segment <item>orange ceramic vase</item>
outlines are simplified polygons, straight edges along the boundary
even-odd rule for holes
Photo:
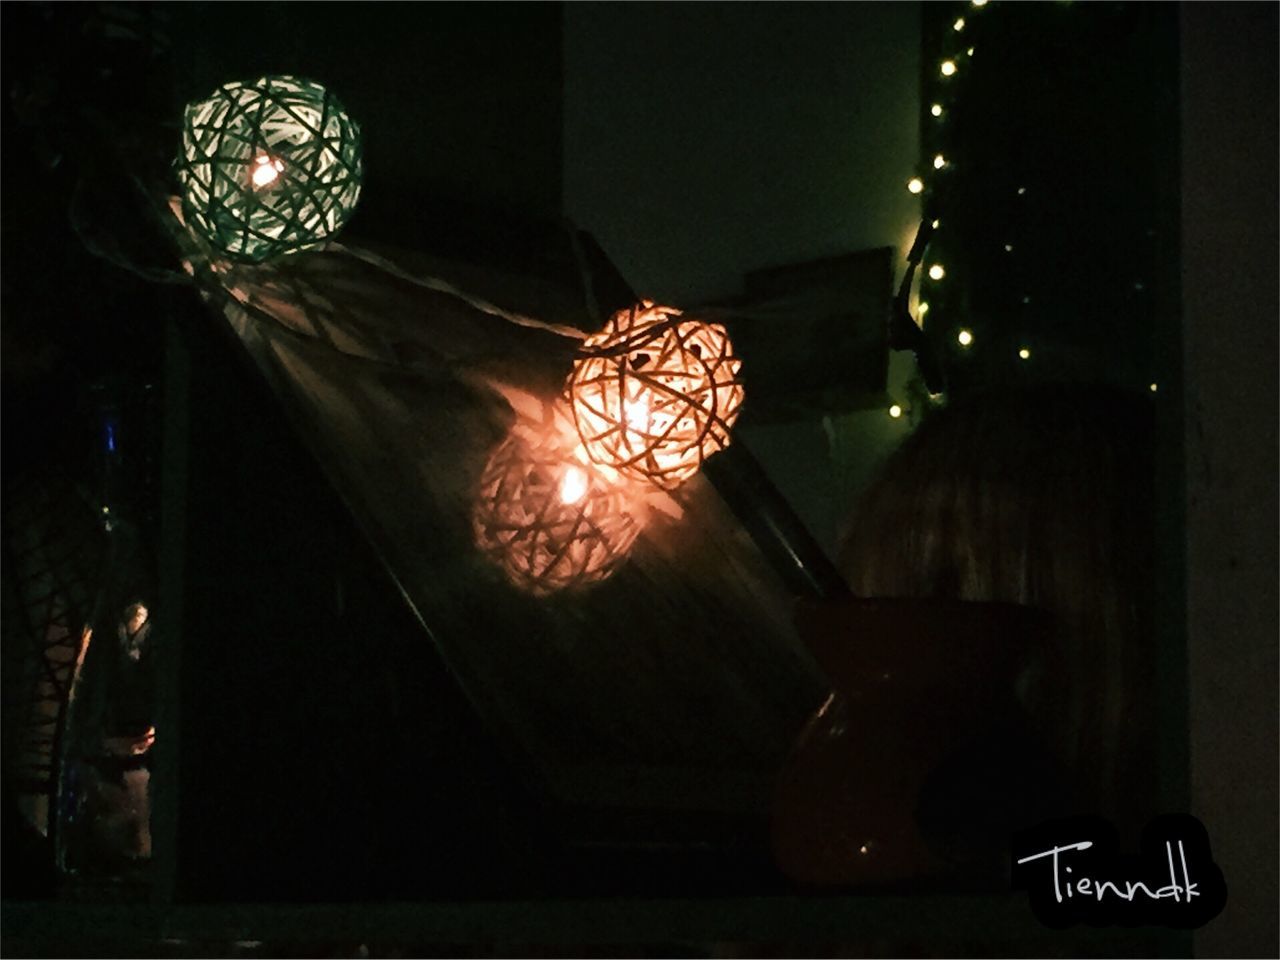
[[[1015,691],[1020,677],[1043,657],[1045,624],[1037,612],[1013,605],[847,598],[799,608],[797,622],[801,634],[830,680],[834,692],[806,725],[780,778],[772,817],[772,842],[777,866],[795,882],[818,886],[888,886],[944,880],[981,881],[1002,869],[1007,856],[1001,834],[1004,821],[1024,814],[1037,803],[1008,802],[1011,794],[1026,795],[1017,785],[1022,769],[1039,766],[1039,758],[1027,758],[1028,745],[1036,742]]]

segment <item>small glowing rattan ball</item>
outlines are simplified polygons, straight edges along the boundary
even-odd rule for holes
[[[935,281],[941,281],[945,276],[945,268],[939,264],[933,264],[928,271],[928,276]]]
[[[362,167],[360,130],[335,97],[319,83],[288,76],[267,76],[250,83],[234,82],[223,85],[208,99],[187,105],[184,116],[182,152],[177,165],[186,223],[219,252],[232,258],[256,262],[318,244],[339,231],[349,219],[360,195]]]
[[[918,177],[914,177],[908,181],[907,186],[909,192],[913,194],[920,194],[924,189],[924,184],[922,179]]]
[[[898,404],[894,404],[889,407],[888,412],[890,417],[896,419],[900,418],[903,413],[902,407]]]
[[[629,510],[629,499],[623,487],[611,482],[582,455],[578,457],[562,432],[536,438],[514,430],[492,455],[483,472],[471,518],[477,547],[503,570],[509,581],[521,590],[540,596],[593,584],[610,576],[626,557],[641,527]]]
[[[957,335],[957,340],[960,345],[967,348],[972,345],[974,339],[972,333],[967,329],[961,329]]]
[[[957,69],[956,64],[950,60],[944,60],[940,66],[940,71],[943,76],[949,77],[955,74]]]
[[[740,360],[733,355],[731,343],[722,326],[681,317],[680,311],[645,302],[613,314],[603,331],[587,339],[566,385],[578,433],[590,459],[630,477],[649,480],[670,490],[694,475],[705,458],[730,444],[730,430],[740,411],[745,392],[738,378]]]

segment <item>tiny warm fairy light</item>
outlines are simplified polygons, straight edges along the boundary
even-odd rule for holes
[[[935,103],[931,105],[930,110],[931,115],[935,117],[941,117],[943,112],[943,107],[939,104]]]
[[[966,52],[968,57],[972,57],[974,55],[975,49],[974,47],[969,47]]]
[[[931,224],[932,228],[936,230],[940,227],[940,219],[934,219]]]
[[[947,162],[945,158],[942,154],[936,154],[933,160],[933,165],[935,169],[941,169],[947,165]]]
[[[1018,350],[1018,355],[1021,360],[1029,360],[1031,356],[1031,352],[1028,348],[1024,347]]]
[[[972,0],[972,5],[979,8],[985,6],[988,0]]]
[[[929,303],[925,301],[920,301],[918,308],[918,314],[922,317],[927,314],[930,308]]]
[[[640,530],[626,491],[588,463],[564,417],[565,423],[544,429],[516,428],[497,448],[484,468],[471,517],[476,546],[521,590],[540,596],[598,583],[611,575],[624,561]]]
[[[967,329],[961,329],[957,335],[957,340],[961,347],[966,347],[966,348],[972,345],[974,339],[972,333]]]
[[[124,608],[117,623],[117,635],[121,648],[121,652],[131,660],[138,661],[142,658],[150,633],[150,612],[143,602],[133,602]]]
[[[1021,196],[1025,195],[1027,191],[1025,187],[1019,187],[1017,191],[1017,195]]]
[[[897,419],[902,416],[903,410],[901,406],[895,403],[890,406],[888,410],[888,413],[891,418]]]
[[[566,386],[577,430],[589,458],[633,478],[650,480],[665,488],[673,488],[696,473],[704,459],[730,444],[730,430],[739,413],[744,394],[738,375],[740,363],[722,326],[682,317],[680,311],[646,301],[613,315],[603,331],[586,339]]]
[[[912,177],[907,183],[907,188],[910,193],[914,194],[918,194],[922,192],[924,188],[924,184],[922,179],[918,177]]]
[[[1154,393],[1158,391],[1158,383],[1152,382],[1149,386],[1150,392]]]
[[[141,602],[129,605],[125,610],[122,620],[122,627],[129,638],[135,636],[149,620],[149,609]]]
[[[181,153],[175,169],[182,188],[182,217],[190,229],[221,254],[233,259],[255,262],[314,246],[341,230],[353,212],[361,192],[362,156],[360,128],[325,86],[293,76],[264,76],[254,81],[226,83],[205,100],[189,104],[184,113]]]
[[[959,32],[963,30],[965,26],[965,21],[963,17],[956,19],[953,25],[953,29],[957,32]]]
[[[935,281],[940,281],[945,277],[946,273],[944,267],[940,264],[934,264],[929,267],[928,276]]]
[[[1005,244],[1004,247],[1005,252],[1012,252],[1014,248],[1012,244]]]
[[[940,72],[945,77],[951,77],[956,73],[957,69],[955,62],[951,60],[943,60],[940,66]]]

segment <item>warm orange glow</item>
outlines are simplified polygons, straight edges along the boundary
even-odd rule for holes
[[[740,363],[722,326],[682,317],[680,311],[646,302],[613,315],[603,331],[586,340],[567,385],[575,424],[587,454],[595,463],[608,466],[631,478],[650,480],[665,488],[673,488],[696,473],[704,459],[730,443],[730,428],[737,417],[745,394],[737,378]]]
[[[265,187],[275,182],[284,168],[283,163],[279,160],[266,155],[260,155],[256,159],[251,175],[251,181],[255,187]]]
[[[569,466],[565,470],[560,483],[560,499],[563,504],[570,505],[580,502],[586,494],[589,484],[589,478],[584,468],[576,466]]]
[[[503,571],[512,585],[539,596],[596,583],[610,576],[626,557],[640,529],[626,491],[591,465],[578,445],[566,414],[546,428],[520,425],[500,444],[485,467],[471,518],[477,547]]]

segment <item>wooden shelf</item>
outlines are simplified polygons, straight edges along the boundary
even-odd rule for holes
[[[364,904],[254,905],[242,904],[148,906],[54,903],[5,903],[2,926],[8,952],[18,945],[35,952],[42,946],[120,941],[166,943],[182,956],[182,944],[251,941],[267,943],[433,944],[649,944],[773,943],[778,944],[866,944],[890,940],[929,944],[931,948],[1011,944],[1052,955],[1095,953],[1101,948],[1145,955],[1190,955],[1190,935],[1182,931],[1080,927],[1054,931],[1039,924],[1021,895],[973,896],[790,896],[737,898],[443,902]]]

